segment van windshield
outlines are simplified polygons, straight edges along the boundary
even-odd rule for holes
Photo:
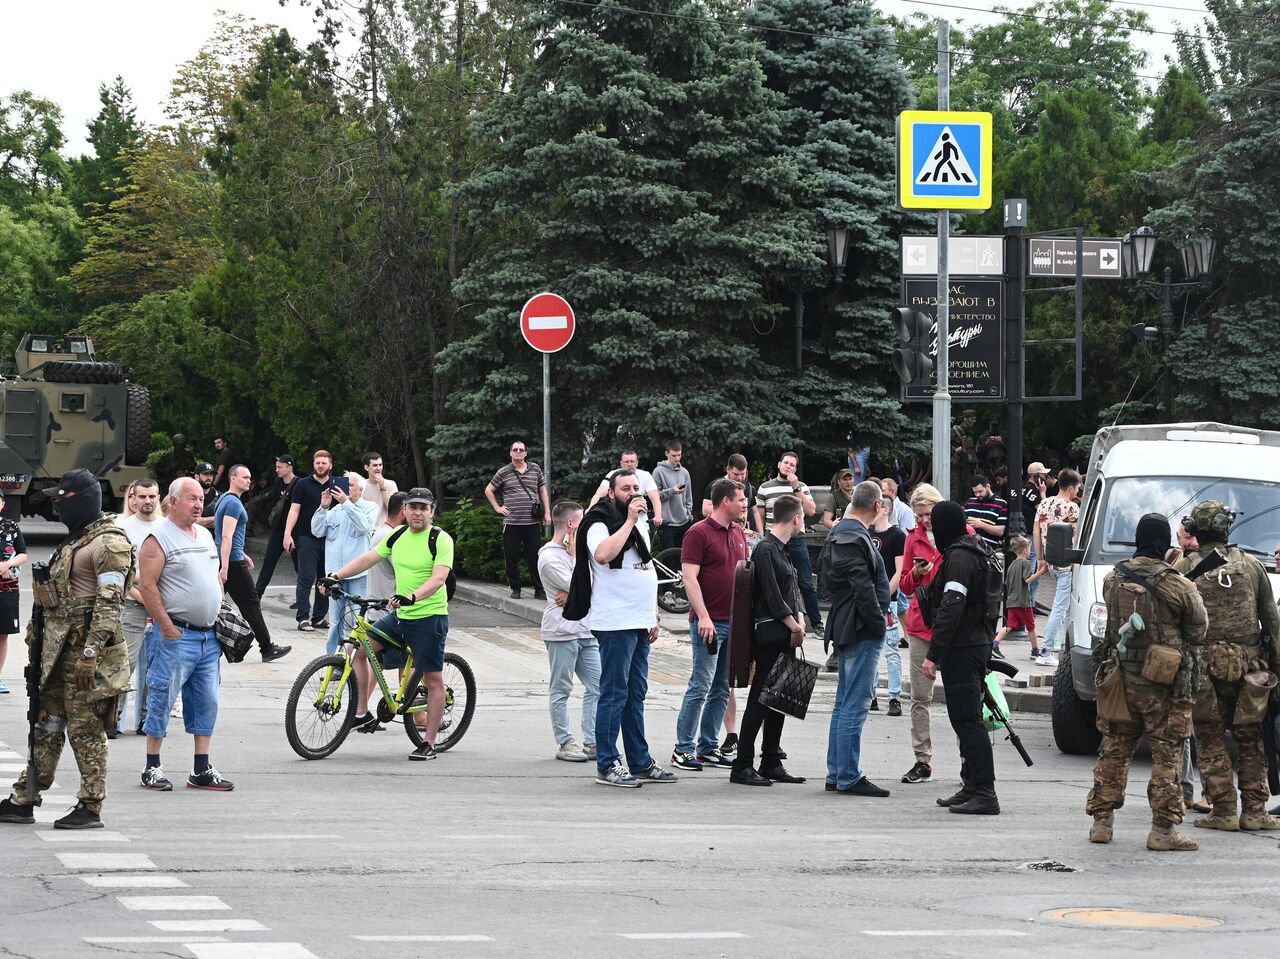
[[[1197,503],[1211,499],[1219,500],[1237,514],[1230,536],[1231,543],[1259,557],[1269,568],[1280,538],[1280,484],[1232,479],[1160,476],[1119,478],[1108,484],[1097,514],[1102,517],[1101,527],[1090,536],[1085,562],[1091,564],[1113,564],[1132,555],[1137,522],[1145,513],[1156,512],[1169,517],[1171,533]]]

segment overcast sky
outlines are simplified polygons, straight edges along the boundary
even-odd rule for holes
[[[163,121],[162,107],[177,65],[191,58],[212,34],[219,9],[245,14],[262,22],[284,26],[304,42],[315,36],[311,15],[294,1],[284,8],[273,0],[44,0],[40,3],[28,2],[4,4],[5,48],[0,58],[0,95],[26,88],[61,105],[69,156],[86,151],[86,124],[99,111],[98,86],[120,74],[132,91],[139,119],[149,126]],[[920,12],[958,22],[981,23],[996,19],[991,14],[903,0],[877,0],[879,8],[893,14]],[[1150,58],[1144,73],[1163,73],[1163,56],[1172,53],[1172,36],[1144,35],[1138,41]],[[1147,8],[1155,29],[1172,31],[1179,22],[1193,24],[1201,18],[1195,14]],[[958,6],[984,7],[982,0],[946,0]],[[1197,8],[1198,0],[1177,0],[1178,7]],[[1027,0],[1008,0],[1007,7],[1027,7]]]

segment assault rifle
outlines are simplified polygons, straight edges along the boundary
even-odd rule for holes
[[[26,798],[29,805],[34,805],[39,790],[36,757],[36,731],[40,713],[40,685],[43,656],[44,628],[44,612],[39,603],[33,603],[31,624],[32,640],[29,650],[29,661],[24,671],[28,700],[28,756],[26,786]],[[49,566],[44,563],[36,563],[31,566],[33,582],[44,583],[49,580]]]
[[[1008,739],[1028,767],[1033,766],[1033,761],[1024,746],[1020,738],[1013,728],[1004,709],[984,683],[983,688],[984,702],[990,712],[995,723],[1005,728]],[[1018,669],[1010,663],[992,659],[987,664],[988,672],[997,672],[1012,678],[1017,675]]]

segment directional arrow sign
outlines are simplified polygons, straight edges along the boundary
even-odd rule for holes
[[[563,349],[572,340],[575,330],[575,318],[573,310],[564,298],[554,293],[542,292],[530,298],[521,310],[521,331],[524,339],[534,349],[543,353],[554,353]]]
[[[1043,238],[1033,237],[1028,239],[1028,276],[1075,277],[1077,270],[1076,240],[1068,238]],[[1088,278],[1122,278],[1121,261],[1121,240],[1117,238],[1107,239],[1086,239],[1082,241],[1081,274]]]

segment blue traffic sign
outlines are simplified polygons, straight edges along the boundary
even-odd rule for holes
[[[990,207],[992,192],[992,164],[991,117],[990,113],[935,111],[904,111],[899,118],[898,173],[900,206],[909,209],[964,210],[984,210]]]

